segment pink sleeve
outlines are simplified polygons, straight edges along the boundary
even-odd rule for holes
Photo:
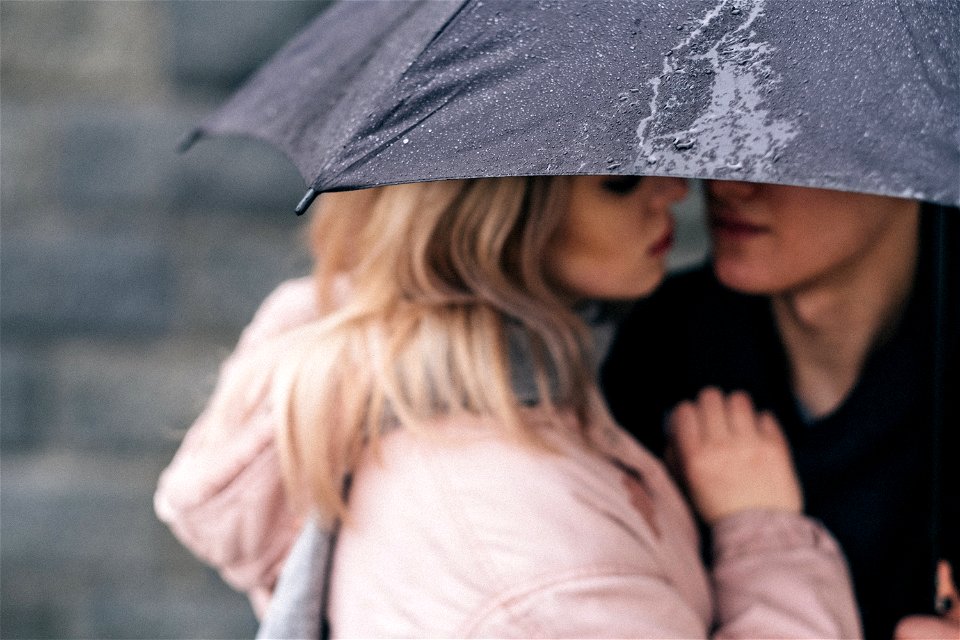
[[[631,565],[616,567],[584,567],[533,585],[520,583],[489,606],[467,630],[468,637],[620,637],[643,638],[862,638],[862,632],[845,561],[831,535],[815,522],[801,515],[753,510],[722,520],[715,528],[716,565],[713,574],[716,605],[712,630],[708,618],[691,601],[683,580],[670,579],[657,568],[659,562],[639,547],[630,555]],[[591,535],[602,536],[603,522],[591,523]]]
[[[557,576],[555,582],[546,583],[528,591],[507,592],[477,620],[470,620],[463,630],[463,637],[480,638],[667,638],[706,639],[708,631],[701,615],[677,590],[675,585],[654,571],[635,567],[623,567],[621,571],[608,567],[597,567],[592,571],[588,569]]]
[[[312,279],[306,278],[284,283],[266,299],[243,334],[234,353],[223,364],[216,388],[205,410],[188,431],[170,465],[162,472],[154,498],[155,512],[185,546],[204,561],[218,569],[227,584],[248,594],[258,615],[264,611],[283,562],[299,530],[301,522],[286,498],[274,437],[275,422],[268,400],[268,379],[255,379],[239,393],[224,382],[248,364],[252,352],[266,340],[317,317]],[[214,405],[231,408],[228,412],[211,410]]]
[[[801,515],[752,510],[726,519],[715,528],[716,567],[714,573],[716,608],[712,631],[680,585],[664,576],[643,554],[631,556],[632,565],[618,568],[594,567],[552,576],[539,585],[518,584],[516,590],[503,593],[464,634],[470,637],[591,637],[755,639],[759,638],[850,639],[863,637],[845,562],[833,538],[817,523]]]
[[[755,510],[741,513],[724,519],[714,526],[714,576],[718,623],[716,638],[860,638],[862,632],[846,563],[838,545],[829,533],[818,523],[800,514]]]

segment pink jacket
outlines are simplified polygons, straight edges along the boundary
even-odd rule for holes
[[[435,438],[423,438],[399,429],[384,438],[381,460],[366,459],[355,474],[350,497],[351,522],[342,529],[336,548],[328,612],[335,637],[443,636],[448,637],[786,637],[847,638],[861,635],[844,559],[829,533],[804,516],[762,511],[745,512],[722,521],[714,529],[716,565],[709,574],[700,563],[698,534],[688,506],[660,463],[614,424],[597,399],[596,419],[589,427],[592,449],[577,438],[573,425],[543,432],[556,452],[535,451],[508,442],[481,420],[461,418],[437,421]],[[157,512],[190,549],[219,568],[231,585],[249,592],[260,612],[300,524],[285,504],[268,410],[259,391],[240,402],[250,408],[226,446],[204,447],[204,433],[219,427],[202,415],[161,479],[156,498]],[[256,342],[315,316],[309,279],[286,284],[266,301],[223,371],[227,375]]]
[[[381,460],[367,459],[354,476],[350,497],[350,523],[341,530],[334,558],[329,613],[334,637],[414,637],[851,638],[861,635],[844,559],[830,535],[811,519],[790,513],[751,511],[727,518],[714,528],[716,564],[709,575],[700,562],[698,534],[688,506],[660,463],[610,420],[601,407],[589,433],[596,449],[583,445],[572,419],[565,429],[544,431],[556,453],[534,451],[508,442],[480,419],[449,419],[437,422],[435,439],[397,430],[385,439]]]

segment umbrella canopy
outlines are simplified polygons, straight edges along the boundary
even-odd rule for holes
[[[602,1],[546,0],[344,1],[324,12],[197,129],[187,143],[208,134],[242,134],[262,139],[287,153],[315,192],[449,178],[557,174],[624,174],[748,180],[909,197],[952,206],[960,205],[960,75],[958,63],[960,4],[950,1],[794,2],[790,0],[620,0]]]

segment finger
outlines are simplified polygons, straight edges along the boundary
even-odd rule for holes
[[[724,398],[720,390],[714,387],[706,387],[698,395],[697,408],[700,419],[703,442],[726,440],[729,436],[728,422]]]
[[[940,560],[937,567],[937,595],[936,608],[938,613],[948,619],[960,622],[960,603],[956,586],[953,580],[952,569],[950,563],[945,560]]]
[[[757,422],[757,429],[762,436],[780,441],[786,443],[786,439],[782,429],[778,422],[771,412],[765,410],[760,413]]]
[[[731,433],[740,436],[755,435],[759,428],[757,416],[749,395],[742,391],[735,391],[728,397],[726,405],[727,407],[728,427]]]
[[[670,415],[671,435],[682,457],[685,452],[694,450],[702,444],[702,435],[699,415],[692,402],[683,400]]]

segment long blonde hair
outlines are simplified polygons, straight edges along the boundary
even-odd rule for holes
[[[586,329],[546,270],[544,256],[565,212],[569,178],[534,177],[463,180],[401,185],[322,196],[309,232],[316,263],[315,276],[321,319],[289,334],[272,350],[277,367],[273,381],[274,402],[282,414],[278,442],[287,479],[324,513],[344,517],[343,478],[354,468],[364,447],[376,447],[380,435],[390,423],[421,432],[438,416],[462,414],[491,416],[507,436],[535,445],[541,442],[525,419],[512,384],[508,332],[519,331],[530,352],[540,403],[552,409],[574,412],[583,424],[588,410],[588,388],[592,382]]]

